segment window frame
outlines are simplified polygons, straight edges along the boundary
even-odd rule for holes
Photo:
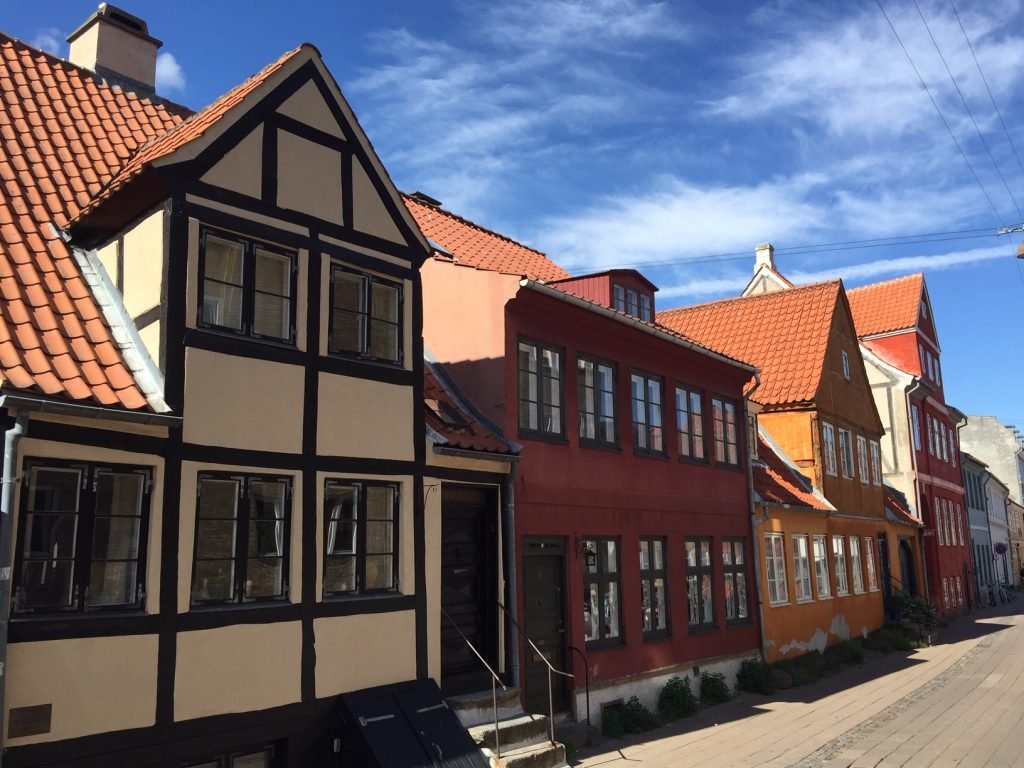
[[[725,615],[726,625],[731,627],[747,625],[751,623],[749,600],[749,582],[746,564],[746,539],[737,537],[726,537],[721,540],[722,544],[721,552],[722,556],[723,584],[726,610]],[[744,600],[740,600],[737,585],[739,580],[742,576]],[[725,553],[727,547],[730,551],[729,562],[726,562]],[[737,562],[736,554],[738,550],[741,556],[741,562]],[[734,618],[729,618],[730,608],[734,614]],[[739,614],[741,607],[744,615]],[[729,586],[731,581],[731,591]]]
[[[644,560],[642,551],[640,559],[641,607],[644,607],[644,587],[646,586],[650,595],[656,595],[655,582],[658,578],[662,579],[664,604],[662,608],[665,621],[665,627],[660,629],[655,627],[649,630],[643,626],[643,640],[648,641],[661,639],[671,636],[671,617],[668,572],[668,539],[664,536],[642,536],[639,540],[640,550],[646,549],[648,568],[643,568]],[[655,543],[660,543],[662,556],[661,568],[655,568],[654,554],[655,550]],[[643,624],[647,622],[647,614],[643,613]]]
[[[264,343],[270,343],[293,347],[297,346],[297,304],[298,252],[276,244],[202,224],[200,229],[198,261],[196,327],[200,330],[227,334]],[[286,258],[290,261],[288,334],[287,338],[255,333],[255,297],[258,292],[255,285],[256,263],[255,255],[257,248],[280,257]],[[242,292],[241,329],[205,321],[203,316],[206,296],[206,280],[239,288]],[[241,286],[214,278],[208,278],[205,271],[206,263],[207,241],[210,236],[242,245]]]
[[[607,592],[606,586],[615,581],[617,600],[617,620],[618,634],[614,636],[605,636],[603,623],[598,621],[598,638],[585,641],[586,650],[593,650],[625,645],[625,628],[623,622],[623,611],[621,537],[613,536],[585,536],[582,540],[584,548],[593,545],[597,555],[594,573],[589,573],[585,557],[582,561],[583,567],[584,605],[589,607],[590,586],[597,583],[599,598]],[[615,543],[616,569],[610,576],[605,564],[606,560],[602,558],[601,545],[605,545],[605,554],[608,542]],[[586,623],[584,629],[584,638],[586,638]]]
[[[882,486],[882,476],[881,461],[880,442],[877,440],[870,440],[871,468],[871,472],[872,484],[878,486]]]
[[[182,768],[202,768],[213,763],[219,768],[233,768],[235,758],[246,757],[257,754],[268,754],[270,759],[270,765],[275,766],[277,754],[274,744],[267,744],[260,747],[251,747],[236,749],[197,759],[193,758],[181,764]]]
[[[767,584],[769,606],[789,605],[788,582],[786,567],[785,544],[785,534],[780,532],[766,532],[764,536],[765,548],[765,577]],[[774,551],[776,543],[778,547],[778,552]],[[778,593],[781,585],[781,597]],[[776,594],[773,597],[773,590]]]
[[[835,591],[837,597],[846,596],[850,594],[850,581],[848,571],[845,537],[841,535],[832,535],[831,537],[833,564],[833,571],[836,577],[836,587]],[[838,543],[838,552],[836,547]],[[840,581],[840,574],[842,578]]]
[[[709,462],[707,447],[707,431],[705,427],[705,419],[704,392],[684,384],[678,383],[674,386],[676,422],[677,452],[679,460],[694,463],[705,464]],[[692,397],[696,397],[701,409],[696,418],[700,425],[700,436],[694,435],[693,427],[695,418],[692,408],[693,402]],[[687,427],[684,431],[681,425],[679,402],[681,393],[686,404]],[[700,448],[701,456],[695,456],[695,446]],[[683,444],[685,440],[688,453],[683,454]]]
[[[290,603],[291,531],[293,519],[293,496],[295,480],[293,476],[261,473],[222,471],[201,471],[196,474],[196,492],[189,604],[191,609],[221,609],[258,604],[267,605]],[[202,483],[206,479],[216,481],[239,481],[239,490],[236,496],[236,510],[233,553],[230,559],[233,564],[232,597],[228,599],[198,599],[194,597],[197,566],[199,562],[200,510]],[[248,533],[251,522],[250,511],[245,503],[248,498],[249,486],[253,481],[285,484],[281,554],[281,594],[267,597],[246,597],[243,585],[248,571]],[[211,560],[219,560],[228,558],[207,558]]]
[[[814,592],[811,581],[810,558],[810,544],[808,534],[791,534],[792,557],[794,569],[794,598],[796,603],[801,604],[814,602]],[[806,597],[800,597],[801,590],[800,586],[802,581],[806,581]],[[803,554],[799,553],[801,548],[797,546],[798,542],[802,544]]]
[[[868,591],[875,592],[879,591],[881,587],[875,556],[877,540],[873,537],[864,537],[865,572],[867,577],[867,587]]]
[[[517,425],[519,434],[526,437],[557,442],[566,442],[565,389],[565,367],[566,353],[564,347],[546,343],[521,335],[517,340],[516,349],[517,374],[516,378],[517,394]],[[520,377],[524,370],[520,368],[520,349],[523,345],[535,347],[537,359],[537,408],[538,428],[534,429],[522,425],[519,409],[523,403],[532,403],[533,401],[523,399],[520,383]],[[545,399],[544,390],[543,353],[550,352],[557,356],[559,373],[558,380],[558,406],[551,406]],[[544,407],[557,407],[559,413],[558,430],[544,430]]]
[[[607,448],[619,448],[619,421],[617,417],[618,405],[618,369],[616,364],[590,355],[578,354],[576,367],[577,401],[577,417],[580,422],[578,436],[581,445],[586,447]],[[592,365],[594,373],[594,402],[595,410],[592,414],[584,409],[584,400],[581,392],[587,388],[581,373],[581,365]],[[610,415],[603,413],[601,396],[607,392],[599,388],[599,370],[603,367],[611,370],[611,395],[612,411]],[[584,415],[593,415],[595,428],[595,437],[584,437],[581,420]],[[610,419],[612,426],[612,440],[606,440],[601,437],[602,431],[600,427],[602,419]]]
[[[401,594],[400,569],[401,497],[401,483],[388,481],[351,478],[325,477],[323,487],[323,507],[320,511],[323,523],[323,544],[321,599],[327,601],[384,595]],[[332,485],[358,488],[356,516],[354,520],[356,528],[356,550],[351,556],[355,561],[355,590],[328,590],[328,567],[331,554],[328,546],[330,521],[327,506],[327,492]],[[385,488],[393,491],[391,520],[392,530],[391,553],[368,553],[366,545],[367,523],[372,521],[368,518],[368,488]],[[392,562],[392,587],[372,589],[366,589],[366,557],[390,554]]]
[[[858,476],[862,485],[870,485],[870,476],[868,464],[868,458],[867,439],[862,435],[857,434],[857,441]]]
[[[835,427],[830,423],[822,421],[822,452],[824,457],[825,469],[826,474],[834,476],[838,476],[838,468],[836,448],[836,442]]]
[[[850,430],[839,428],[839,450],[840,468],[842,473],[842,477],[846,479],[854,479],[856,469],[854,465],[852,442],[852,434]],[[845,442],[844,435],[846,436]]]
[[[737,468],[741,466],[743,457],[740,446],[739,435],[739,421],[741,414],[737,401],[714,393],[711,398],[712,440],[716,465]],[[716,403],[722,414],[722,440],[718,441],[716,426]],[[729,423],[727,406],[731,406],[733,418],[732,423],[732,440],[730,441],[728,431]],[[729,450],[730,446],[735,452],[735,461],[729,461]],[[718,454],[718,445],[722,446],[723,458],[719,461]]]
[[[911,414],[913,441],[914,449],[919,452],[922,448],[922,437],[920,417],[920,410],[918,404],[911,404]]]
[[[853,594],[857,595],[865,593],[865,585],[863,565],[863,558],[860,547],[860,539],[856,536],[847,536],[848,544],[847,549],[849,556],[850,571],[853,578]]]
[[[815,593],[818,600],[831,599],[832,591],[828,565],[829,557],[828,537],[824,534],[813,534],[811,542],[811,558],[813,562],[813,567],[815,586]],[[824,569],[823,579],[819,569],[819,563]],[[818,546],[819,542],[821,546],[821,556],[819,559]]]
[[[684,539],[684,561],[685,569],[688,631],[692,634],[715,629],[717,626],[715,622],[716,608],[715,603],[713,538],[709,536],[689,536]],[[698,587],[697,594],[702,594],[700,589],[706,577],[710,592],[710,617],[706,613],[704,601],[698,599],[696,613],[698,621],[691,621],[693,616],[690,583],[693,578]],[[707,547],[708,560],[706,565],[702,563],[703,544]],[[690,545],[694,545],[694,564],[690,565]]]
[[[11,542],[13,553],[13,566],[9,614],[12,619],[39,617],[50,618],[58,616],[110,614],[139,612],[145,609],[147,592],[146,576],[149,547],[149,526],[152,513],[153,469],[144,465],[115,463],[78,461],[27,456],[23,459],[16,539]],[[50,469],[62,472],[75,471],[82,473],[77,482],[77,507],[75,513],[75,554],[72,560],[70,589],[73,604],[60,607],[43,606],[19,607],[26,557],[24,547],[28,514],[58,514],[44,511],[30,513],[28,508],[31,491],[32,469]],[[137,549],[134,598],[131,603],[88,605],[92,576],[92,567],[95,562],[130,561],[134,558],[95,558],[93,552],[95,523],[98,516],[96,502],[99,475],[104,472],[114,474],[137,474],[144,480],[139,505],[139,529],[136,544]],[[83,510],[85,499],[89,501],[89,509]],[[116,517],[107,513],[98,517]],[[29,562],[38,560],[29,556]]]
[[[664,416],[664,378],[638,369],[631,369],[630,374],[630,413],[634,454],[638,455],[662,458],[667,456]],[[658,427],[652,425],[653,404],[649,398],[651,382],[657,383],[659,398],[657,405]],[[634,394],[634,381],[637,377],[643,381],[643,400],[638,400]],[[660,429],[661,437],[661,449],[650,448],[654,429]],[[644,417],[645,421],[641,426],[636,420],[636,405],[639,401],[643,403]],[[639,426],[646,428],[648,445],[644,447],[639,445]]]
[[[841,353],[842,359],[842,366],[843,376],[846,381],[851,381],[851,377],[848,353],[844,349]]]
[[[333,357],[356,360],[399,368],[404,367],[405,355],[405,295],[403,280],[390,278],[369,271],[358,269],[338,259],[331,259],[328,277],[328,296],[327,307],[328,317],[327,340],[327,355]],[[363,330],[360,342],[361,351],[356,352],[335,348],[335,297],[334,287],[335,277],[338,273],[352,275],[366,279],[364,299],[365,311],[355,312],[341,307],[341,311],[363,316]],[[384,322],[397,327],[397,360],[372,355],[369,350],[372,349],[372,321]],[[395,290],[397,294],[397,322],[373,317],[373,287],[375,283]]]

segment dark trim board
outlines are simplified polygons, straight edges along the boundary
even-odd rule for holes
[[[425,473],[426,478],[444,481],[471,483],[489,485],[501,485],[509,476],[505,474],[469,469],[459,469],[435,466],[431,465],[426,468]],[[495,461],[501,458],[495,457]],[[487,458],[485,454],[482,458]]]

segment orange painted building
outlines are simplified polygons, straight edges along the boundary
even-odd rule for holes
[[[658,313],[658,321],[719,352],[751,361],[761,370],[761,379],[748,395],[767,449],[754,463],[757,512],[754,525],[758,557],[765,654],[770,661],[819,649],[877,628],[885,621],[884,600],[891,587],[892,546],[897,536],[886,516],[880,456],[881,427],[858,346],[853,320],[842,282],[834,280],[797,287],[774,271],[770,246],[759,247],[757,270],[745,296]],[[795,497],[781,497],[762,482],[768,476],[784,479]]]

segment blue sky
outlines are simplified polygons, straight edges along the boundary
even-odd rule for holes
[[[355,3],[317,2],[228,2],[161,3],[121,0],[124,8],[148,20],[151,34],[163,40],[158,89],[167,97],[197,109],[303,40],[317,44],[398,186],[407,191],[423,190],[452,210],[543,250],[574,272],[637,265],[660,287],[660,309],[736,294],[751,273],[755,243],[771,241],[780,270],[798,283],[840,275],[849,287],[924,270],[939,325],[947,400],[968,413],[985,413],[1024,426],[1024,344],[1021,340],[1024,263],[1013,257],[1021,235],[995,237],[997,226],[1024,223],[1024,104],[1024,29],[1020,2],[961,0],[934,1],[880,0],[968,161],[968,167],[875,1],[694,4],[637,0],[549,0]],[[64,37],[94,10],[96,2],[38,0],[8,5],[0,26],[5,32],[66,55]],[[847,244],[810,252],[800,246],[880,239],[902,238],[881,248]],[[909,235],[963,232],[914,243]]]

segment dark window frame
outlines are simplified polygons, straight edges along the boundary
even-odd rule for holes
[[[278,757],[279,753],[274,744],[267,744],[260,746],[240,748],[200,758],[191,758],[186,762],[181,763],[182,768],[196,768],[214,763],[220,768],[232,768],[235,759],[261,753],[269,753],[271,766],[277,766],[279,762]]]
[[[669,591],[668,566],[669,561],[668,548],[668,539],[664,536],[641,536],[639,540],[640,548],[647,550],[647,561],[649,565],[648,569],[643,569],[643,557],[640,561],[641,604],[643,607],[643,592],[645,585],[650,595],[655,595],[655,580],[661,577],[664,594],[664,602],[662,609],[665,619],[665,625],[663,629],[654,628],[649,630],[644,626],[643,633],[644,641],[657,640],[671,636],[671,615]],[[662,551],[662,565],[660,569],[654,567],[654,542],[660,542]],[[646,624],[646,614],[643,618],[643,623]]]
[[[19,501],[17,539],[12,544],[15,553],[11,600],[11,614],[20,617],[51,617],[59,615],[138,612],[144,610],[146,594],[146,573],[152,498],[153,468],[141,465],[98,462],[87,462],[31,457],[26,457],[23,463],[21,497]],[[24,541],[33,468],[46,468],[61,471],[73,470],[83,472],[78,482],[78,507],[76,514],[75,554],[72,567],[72,605],[63,607],[18,607],[25,560]],[[144,481],[140,506],[135,598],[132,603],[88,606],[91,566],[95,560],[92,551],[96,514],[97,477],[102,472],[139,474]],[[116,560],[95,559],[101,562],[112,562]],[[87,499],[90,508],[83,511]]]
[[[567,357],[565,348],[557,345],[548,344],[529,337],[519,336],[516,342],[517,427],[520,435],[532,438],[557,442],[566,442],[565,390],[566,380],[565,362]],[[520,376],[524,371],[520,368],[519,356],[521,344],[536,348],[537,360],[537,398],[536,402],[538,429],[524,427],[520,418],[520,407],[524,402],[533,403],[534,401],[524,400],[520,384]],[[559,402],[557,406],[559,412],[558,431],[545,430],[543,426],[545,405],[547,405],[544,395],[543,351],[552,352],[558,356],[559,364],[558,389]]]
[[[716,614],[714,580],[714,538],[709,536],[689,536],[684,541],[684,559],[687,589],[686,593],[687,605],[687,619],[689,633],[697,633],[717,628],[715,621]],[[705,615],[704,600],[698,600],[697,605],[698,622],[691,621],[691,596],[690,581],[692,577],[696,579],[698,596],[704,576],[708,578],[710,592],[711,614],[710,618]],[[708,549],[708,565],[702,564],[701,549],[701,544],[706,544]],[[689,544],[694,544],[695,557],[693,566],[689,563]]]
[[[633,451],[637,455],[663,458],[667,456],[666,439],[666,431],[664,419],[665,395],[665,382],[664,377],[633,368],[630,372],[630,414],[632,433]],[[649,382],[654,382],[658,383],[659,401],[657,405],[659,410],[658,415],[659,427],[661,431],[661,449],[650,448],[652,432],[652,403],[649,397]],[[644,421],[643,426],[647,431],[648,446],[639,446],[638,434],[638,423],[635,418],[634,403],[643,402],[644,406]],[[640,377],[643,381],[643,401],[638,401],[633,394],[633,377]]]
[[[714,393],[711,398],[712,443],[714,448],[715,463],[722,466],[736,468],[742,466],[743,458],[739,437],[740,431],[739,421],[742,417],[742,413],[736,400]],[[715,415],[716,403],[721,410],[722,414],[722,441],[718,439],[716,431],[716,419]],[[728,432],[729,422],[727,418],[727,406],[732,406],[733,419],[732,424],[732,441],[730,442]],[[736,461],[729,461],[729,447],[735,449]],[[723,458],[719,461],[718,454],[718,448],[721,444]]]
[[[259,341],[293,347],[297,345],[297,295],[298,252],[264,241],[203,225],[200,229],[198,267],[197,328]],[[255,285],[255,252],[257,248],[290,260],[289,307],[289,325],[287,338],[255,333],[255,298],[257,291]],[[207,280],[236,287],[242,290],[241,329],[205,321],[203,317],[205,301]],[[207,278],[205,271],[206,261],[207,239],[211,236],[242,245],[242,284],[238,286],[213,278]]]
[[[577,414],[580,419],[585,415],[593,415],[595,426],[595,438],[584,437],[581,423],[579,431],[579,440],[581,445],[586,447],[615,448],[619,447],[619,421],[617,416],[618,378],[618,369],[616,364],[600,358],[584,354],[578,354],[576,370],[577,386]],[[595,409],[593,413],[584,410],[583,391],[586,387],[580,369],[581,364],[589,364],[594,366],[594,399]],[[601,396],[606,391],[599,388],[598,370],[602,366],[610,369],[612,386],[611,392],[612,404],[612,411],[610,415],[604,413],[601,404]],[[611,419],[613,436],[610,441],[601,438],[600,423],[602,419]]]
[[[190,586],[190,606],[194,609],[217,608],[228,608],[258,604],[286,604],[290,602],[290,582],[292,509],[294,486],[294,478],[290,476],[259,473],[220,471],[201,471],[196,476],[195,528],[193,536],[192,572]],[[206,599],[198,600],[193,597],[197,566],[199,562],[199,509],[202,481],[207,479],[217,481],[239,481],[239,489],[237,499],[238,513],[235,519],[235,540],[233,556],[234,572],[231,599]],[[267,597],[246,597],[244,586],[249,558],[248,549],[248,535],[251,518],[247,505],[249,484],[253,481],[275,483],[280,482],[285,484],[285,506],[283,512],[284,529],[282,537],[281,572],[281,594]],[[222,558],[208,558],[213,561]]]
[[[331,260],[328,278],[328,299],[327,303],[328,319],[327,354],[332,357],[351,359],[400,368],[404,366],[405,352],[405,296],[404,285],[401,280],[390,279],[372,272],[356,268],[340,260]],[[365,311],[357,312],[343,308],[339,310],[363,317],[363,332],[359,351],[336,349],[334,343],[335,331],[334,280],[338,273],[353,275],[366,279],[364,300],[365,304]],[[372,322],[380,322],[397,327],[397,359],[375,356],[368,351],[372,348]],[[398,308],[396,322],[373,316],[373,284],[386,286],[396,291]]]
[[[725,562],[724,551],[722,560],[723,578],[723,585],[726,585],[724,598],[726,605],[725,618],[727,626],[745,626],[752,623],[750,612],[750,583],[747,570],[747,556],[746,539],[742,537],[726,537],[721,540],[723,546],[730,546],[730,563]],[[741,604],[738,594],[737,583],[740,575],[744,584],[744,600],[742,605],[745,615],[740,617],[739,610]],[[742,563],[736,563],[736,547],[742,556]],[[732,581],[732,595],[731,599],[727,585]],[[730,607],[732,608],[736,618],[729,618]]]
[[[584,567],[583,575],[584,605],[589,606],[590,585],[597,584],[599,596],[605,594],[607,585],[612,582],[616,583],[618,630],[618,636],[605,637],[603,623],[598,622],[599,635],[597,639],[584,641],[588,651],[625,645],[625,628],[623,620],[623,611],[621,537],[611,536],[583,536],[584,546],[595,545],[596,553],[596,573],[588,573],[585,558],[583,559]],[[616,561],[616,570],[610,575],[604,564],[601,552],[601,546],[610,542],[615,543]]]
[[[323,531],[323,552],[321,596],[325,600],[341,600],[356,597],[401,594],[400,570],[401,484],[396,482],[327,477],[324,482]],[[353,486],[359,489],[356,524],[355,581],[355,589],[329,591],[327,585],[328,562],[331,555],[328,550],[329,526],[330,522],[327,506],[327,489],[331,486]],[[390,554],[392,561],[392,588],[364,589],[366,581],[366,523],[372,521],[367,517],[368,499],[367,489],[372,487],[385,488],[393,490],[392,509],[392,550]],[[386,553],[373,553],[377,555]]]
[[[674,388],[676,421],[677,449],[678,458],[682,461],[707,465],[709,461],[707,447],[706,410],[703,391],[682,383],[677,383]],[[693,422],[692,399],[693,395],[697,397],[702,411],[699,416],[701,427],[701,432],[699,445],[703,455],[699,457],[695,456],[694,447],[698,444],[693,432]],[[687,408],[687,428],[685,432],[680,425],[679,393],[685,393]],[[683,453],[681,444],[685,437],[688,447],[688,454]]]

